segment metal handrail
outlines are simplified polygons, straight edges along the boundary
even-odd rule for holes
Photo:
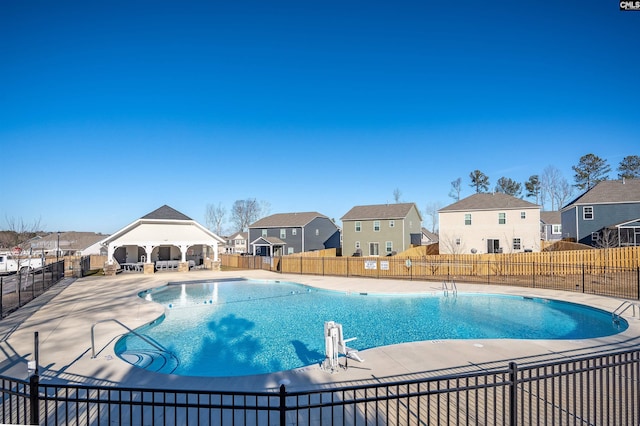
[[[443,281],[443,283],[442,287],[444,291],[444,294],[447,295],[450,290],[452,291],[454,295],[457,295],[457,287],[454,280],[451,280],[451,288],[448,287],[447,281]]]
[[[613,320],[617,317],[619,318],[622,314],[630,308],[632,308],[633,312],[632,316],[635,317],[636,315],[636,308],[637,306],[640,310],[640,305],[630,301],[624,301],[613,311],[612,316]]]
[[[95,357],[95,336],[94,332],[95,326],[101,323],[109,322],[110,321],[114,322],[118,324],[124,328],[129,332],[135,335],[148,343],[158,349],[164,352],[169,352],[167,349],[154,342],[148,338],[130,328],[121,322],[115,319],[106,319],[97,322],[92,325],[91,330],[91,340],[92,354],[91,358],[94,359]]]

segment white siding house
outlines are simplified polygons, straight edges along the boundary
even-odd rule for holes
[[[450,205],[439,210],[439,249],[441,254],[498,253],[510,253],[527,251],[540,252],[540,206],[502,193],[478,193]]]

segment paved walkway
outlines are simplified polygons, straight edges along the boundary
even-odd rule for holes
[[[42,296],[0,322],[0,375],[19,378],[27,378],[27,362],[34,357],[34,333],[38,331],[40,372],[42,381],[175,389],[208,390],[273,390],[284,380],[290,390],[399,380],[506,366],[511,360],[523,364],[639,347],[640,341],[640,319],[631,317],[631,310],[625,317],[631,325],[625,332],[603,338],[579,340],[445,340],[402,344],[360,351],[365,363],[349,362],[349,368],[332,374],[322,370],[317,365],[271,374],[226,378],[209,378],[187,377],[149,372],[126,363],[114,354],[114,344],[125,330],[114,322],[99,323],[95,327],[96,358],[92,358],[91,329],[96,322],[115,318],[133,329],[153,321],[163,313],[163,307],[137,297],[140,291],[161,286],[169,282],[208,280],[235,277],[292,281],[317,287],[342,291],[408,293],[442,291],[439,283],[416,281],[289,275],[260,271],[217,272],[211,271],[192,271],[186,273],[162,272],[151,275],[124,273],[114,277],[95,276],[76,280],[66,278]],[[622,302],[618,299],[557,291],[484,285],[458,284],[458,291],[501,293],[541,297],[581,303],[612,311]],[[318,318],[320,324],[326,319]]]

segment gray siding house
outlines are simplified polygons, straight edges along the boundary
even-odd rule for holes
[[[414,202],[376,205],[355,206],[341,218],[343,225],[343,252],[345,256],[387,256],[410,248],[413,240],[419,246],[422,235],[422,218]]]
[[[604,181],[600,182],[561,209],[562,230],[564,237],[574,238],[577,242],[597,247],[611,247],[640,245],[640,179],[623,179]]]
[[[540,214],[541,240],[551,243],[562,240],[562,228],[561,215],[560,211],[541,211]]]
[[[255,255],[266,256],[277,256],[340,247],[340,231],[336,224],[326,216],[316,212],[303,212],[299,213],[287,213],[275,214],[261,219],[249,226],[248,239],[250,246],[249,251]]]

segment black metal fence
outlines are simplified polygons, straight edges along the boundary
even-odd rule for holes
[[[59,260],[46,266],[28,271],[25,269],[14,274],[0,277],[0,318],[4,318],[12,312],[26,304],[41,295],[57,282],[64,277],[64,260]]]
[[[40,383],[37,373],[27,380],[0,378],[3,405],[0,414],[2,423],[55,425],[64,424],[110,425],[115,424],[138,425],[329,425],[563,425],[640,425],[640,350],[634,350],[519,367],[515,362],[501,368],[468,373],[412,380],[296,392],[289,392],[284,385],[274,392],[228,392],[169,390],[46,384]]]
[[[488,261],[477,260],[472,262],[467,261],[435,260],[385,257],[379,258],[362,258],[352,257],[332,258],[296,257],[292,258],[280,257],[236,256],[231,258],[235,263],[232,267],[244,269],[263,269],[275,272],[308,275],[338,276],[383,279],[398,279],[414,281],[452,281],[492,285],[504,285],[577,292],[636,300],[640,300],[640,267],[636,266],[624,268],[601,265],[570,263],[566,264],[534,262]]]

